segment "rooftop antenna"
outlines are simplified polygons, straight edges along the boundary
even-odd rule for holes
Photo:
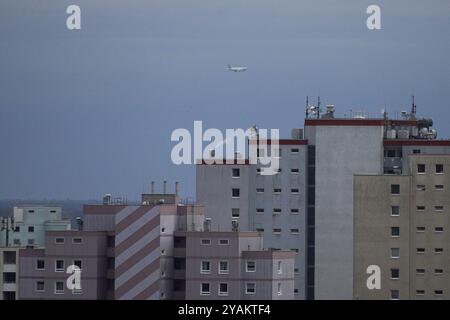
[[[321,118],[320,117],[320,96],[318,96],[317,109],[317,119]]]
[[[416,96],[412,95],[412,104],[411,115],[414,120],[415,118],[416,112],[415,97]]]
[[[309,98],[310,97],[306,96],[306,105],[305,114],[306,118],[308,118],[308,114],[309,102]]]

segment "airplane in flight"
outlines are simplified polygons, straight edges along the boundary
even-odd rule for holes
[[[247,70],[247,67],[241,66],[233,66],[229,64],[228,65],[227,69],[230,71],[237,72],[243,72]]]

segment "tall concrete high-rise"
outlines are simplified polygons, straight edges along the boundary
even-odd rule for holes
[[[402,112],[402,119],[389,119],[386,113],[380,118],[371,118],[363,112],[353,112],[350,117],[338,118],[334,117],[334,106],[330,105],[321,117],[311,105],[307,107],[307,112],[315,110],[315,117],[306,117],[304,125],[304,138],[279,140],[279,151],[271,156],[280,157],[281,169],[275,176],[260,176],[258,164],[232,165],[207,165],[203,163],[197,165],[197,200],[205,205],[206,214],[215,228],[232,228],[234,219],[243,230],[258,230],[264,233],[265,245],[274,249],[294,249],[298,251],[295,268],[296,272],[296,299],[352,299],[354,284],[354,191],[353,187],[355,175],[405,175],[410,165],[405,155],[418,152],[444,154],[450,153],[450,141],[438,139],[431,119],[417,118],[415,104],[410,113]],[[299,217],[292,215],[294,207],[298,208]],[[242,172],[242,178],[235,176]],[[292,234],[296,234],[297,238],[292,238]],[[292,157],[295,149],[296,157]]]
[[[448,215],[450,204],[449,188],[450,182],[450,154],[424,154],[423,141],[409,141],[408,146],[414,146],[415,152],[403,153],[403,162],[408,164],[401,174],[369,175],[356,175],[354,183],[354,299],[450,299],[450,284],[448,264],[450,255],[449,238],[450,221]],[[367,268],[374,265],[380,268],[380,289],[367,288]],[[444,146],[450,147],[450,141],[427,141],[425,150],[430,151],[436,146],[437,151]]]

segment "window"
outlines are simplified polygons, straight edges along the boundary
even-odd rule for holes
[[[200,273],[205,274],[209,274],[211,271],[211,266],[210,261],[201,261],[201,268]]]
[[[211,239],[201,239],[201,245],[211,245]]]
[[[278,274],[282,274],[283,273],[282,270],[282,261],[278,261],[277,268],[277,270]]]
[[[33,238],[31,238],[27,240],[27,244],[30,245],[34,245],[35,241]]]
[[[443,273],[443,269],[435,269],[434,272],[435,275],[442,275]]]
[[[425,295],[425,290],[416,290],[416,295],[421,296]]]
[[[281,228],[274,228],[273,231],[274,234],[280,234],[281,232]]]
[[[82,244],[82,238],[73,238],[72,241],[73,244]]]
[[[221,296],[227,296],[228,294],[228,283],[219,283],[218,294]]]
[[[291,174],[299,174],[299,170],[300,169],[295,168],[291,169]]]
[[[290,232],[293,234],[299,234],[299,229],[297,228],[292,228],[294,229],[290,229]]]
[[[291,193],[298,194],[299,193],[299,189],[297,188],[292,188],[291,191]]]
[[[20,232],[20,226],[15,226],[14,231],[15,232],[17,233]]]
[[[426,172],[426,168],[425,164],[418,164],[417,167],[417,173],[422,174]]]
[[[64,282],[62,281],[58,281],[56,282],[55,283],[55,294],[63,294],[64,292]]]
[[[444,185],[435,185],[435,190],[438,191],[444,191]]]
[[[20,245],[21,244],[20,239],[13,239],[13,244],[16,245]]]
[[[247,282],[245,286],[245,293],[248,294],[255,294],[256,290],[256,286],[255,283],[253,283]]]
[[[413,152],[413,154],[420,154],[421,153],[420,149],[414,149]]]
[[[293,214],[298,214],[299,213],[299,209],[290,209],[290,213]]]
[[[280,194],[281,192],[281,188],[274,188],[273,191],[275,194]]]
[[[246,272],[255,272],[256,270],[256,262],[254,261],[246,261]]]
[[[232,197],[235,198],[239,198],[240,196],[240,189],[236,188],[233,188],[232,191]]]
[[[425,210],[425,206],[417,206],[416,209],[416,211],[424,211]]]
[[[416,269],[416,274],[419,275],[424,275],[425,273],[425,269],[421,268],[417,268],[419,269]]]
[[[32,210],[28,210],[28,213],[34,213],[36,211]]]
[[[235,178],[239,178],[240,176],[240,169],[238,168],[233,168],[232,171],[232,177]]]
[[[391,236],[394,237],[399,237],[400,235],[400,228],[398,227],[391,227]]]
[[[240,209],[238,208],[232,208],[232,215],[231,213],[232,218],[239,218],[240,216]]]
[[[264,209],[262,208],[257,208],[256,211],[257,214],[263,214],[264,213]]]
[[[297,254],[299,253],[299,249],[297,248],[291,248],[293,249],[289,249]]]
[[[436,174],[443,174],[444,172],[444,168],[443,164],[436,164],[435,171]]]
[[[6,264],[16,264],[16,252],[14,251],[4,251],[3,254],[3,263]]]
[[[37,260],[36,261],[36,269],[39,270],[45,270],[45,260],[39,259]]]
[[[115,236],[107,236],[107,247],[110,248],[115,247]]]
[[[435,254],[442,254],[443,252],[443,248],[435,248],[434,251]]]
[[[28,231],[29,233],[33,233],[34,231],[34,226],[28,226]]]
[[[264,228],[256,228],[256,231],[259,232],[264,232]]]
[[[16,283],[16,273],[14,272],[3,272],[3,282],[6,283],[11,284]]]
[[[165,228],[163,226],[161,229],[161,233],[165,233]]]
[[[391,216],[399,216],[400,212],[400,207],[398,206],[391,206]]]
[[[417,228],[416,226],[416,231],[420,233],[426,232],[425,231],[426,228],[423,226],[418,226]]]
[[[426,191],[426,186],[421,184],[420,184],[416,186],[416,191]]]
[[[299,268],[294,268],[294,273],[299,273]]]
[[[50,210],[50,213],[56,213],[56,210]]]
[[[63,269],[65,269],[64,264],[64,260],[56,260],[55,263],[55,271],[58,272],[62,272],[66,271]]]
[[[282,208],[274,208],[273,210],[273,214],[280,214],[282,210],[280,209]]]
[[[175,257],[174,260],[174,270],[185,270],[186,266],[186,260],[183,258],[179,258]]]
[[[108,257],[106,261],[107,269],[114,269],[115,265],[115,259],[111,257]]]
[[[261,168],[257,168],[256,170],[257,174],[260,174],[261,172]]]
[[[82,267],[82,261],[80,260],[74,260],[73,263],[73,265],[78,266],[76,267],[80,268],[81,271]]]
[[[391,300],[399,300],[400,296],[399,294],[399,290],[391,290]]]
[[[391,279],[395,279],[395,280],[399,279],[400,272],[399,269],[391,269]]]
[[[277,293],[278,295],[282,295],[282,288],[281,283],[278,283],[277,286]]]
[[[392,184],[391,187],[391,194],[394,195],[399,195],[400,193],[400,185],[398,184]]]
[[[443,290],[435,290],[434,293],[435,295],[439,296],[443,295]]]
[[[435,206],[434,208],[436,212],[443,212],[444,211],[444,207],[442,206]]]
[[[291,150],[291,153],[299,153],[299,149],[297,148],[291,148],[290,152]]]
[[[400,258],[400,249],[398,248],[391,248],[391,258],[396,259]]]
[[[55,244],[64,244],[65,243],[65,239],[63,238],[55,238]]]
[[[209,295],[210,293],[210,283],[201,283],[200,290],[200,294],[203,295]]]
[[[228,261],[219,261],[219,274],[228,274],[229,272],[229,265]]]
[[[256,191],[258,193],[264,193],[264,188],[257,188]]]
[[[37,281],[36,284],[35,291],[41,292],[45,290],[45,285],[44,281]]]
[[[419,254],[424,254],[425,252],[425,248],[416,248],[416,253]]]
[[[435,233],[441,233],[445,230],[444,229],[443,227],[435,227],[434,230],[435,228]]]
[[[229,245],[229,239],[219,239],[219,245]]]

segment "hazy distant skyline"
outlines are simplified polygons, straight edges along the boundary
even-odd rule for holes
[[[98,199],[104,192],[135,199],[155,181],[161,192],[163,179],[169,180],[169,190],[173,191],[173,181],[179,181],[182,195],[195,195],[195,166],[174,166],[169,157],[174,144],[170,140],[171,132],[177,128],[193,129],[193,120],[202,120],[205,128],[247,128],[254,124],[264,128],[279,128],[283,137],[289,137],[291,128],[303,126],[305,96],[309,95],[313,101],[321,94],[323,103],[335,103],[338,115],[348,114],[350,109],[367,111],[373,116],[379,116],[383,107],[391,114],[410,109],[411,94],[415,93],[419,116],[433,117],[440,138],[450,138],[450,53],[450,0],[421,1],[334,0],[223,0],[91,1],[83,0],[59,1],[1,0],[0,8],[0,198],[46,199]],[[68,4],[78,4],[82,11],[82,31],[67,31],[65,24]],[[382,30],[371,31],[366,28],[366,7],[376,3],[382,7]],[[225,70],[228,63],[248,66],[248,71],[236,74]]]

